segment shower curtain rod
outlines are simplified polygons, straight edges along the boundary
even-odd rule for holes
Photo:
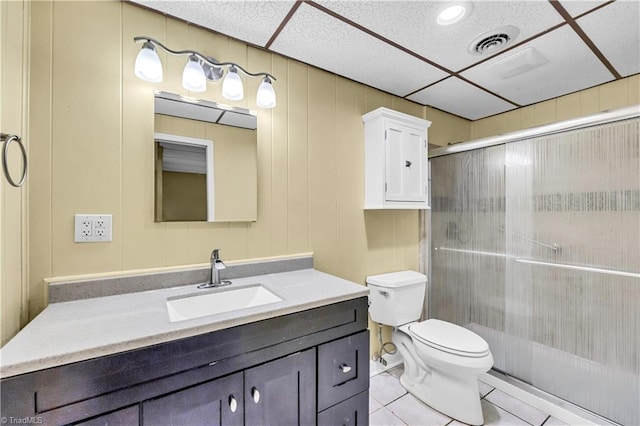
[[[545,136],[571,130],[574,130],[634,118],[640,116],[640,105],[633,105],[572,119],[512,132],[451,145],[435,149],[428,153],[428,158],[432,158],[452,154],[528,139],[535,137]]]

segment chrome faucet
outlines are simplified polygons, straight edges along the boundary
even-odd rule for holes
[[[219,271],[226,268],[224,262],[220,259],[219,254],[220,249],[214,249],[211,254],[211,277],[209,282],[198,285],[198,288],[206,288],[217,287],[231,284],[231,281],[225,280],[221,281],[220,278]]]

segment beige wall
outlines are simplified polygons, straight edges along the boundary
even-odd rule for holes
[[[33,2],[32,7],[32,63],[37,66],[31,74],[32,109],[29,119],[32,143],[29,209],[29,258],[30,312],[32,317],[46,306],[43,279],[48,277],[208,262],[211,248],[221,247],[224,260],[251,258],[314,251],[316,268],[362,284],[366,275],[418,267],[418,211],[363,211],[364,175],[363,129],[361,115],[382,105],[431,120],[430,142],[441,145],[470,138],[470,122],[378,91],[306,65],[120,2]],[[158,39],[174,49],[194,49],[223,60],[236,61],[250,70],[268,71],[276,76],[277,108],[268,111],[254,106],[259,79],[245,79],[246,100],[232,104],[258,111],[258,221],[251,223],[154,223],[153,91],[159,89],[198,97],[183,90],[179,82],[185,59],[162,54],[166,80],[159,84],[146,83],[133,76],[133,64],[140,47],[131,39],[139,34]],[[113,215],[113,243],[77,244],[73,242],[73,215],[77,213],[109,213]],[[211,85],[203,97],[223,103],[219,85]]]
[[[491,117],[473,122],[471,126],[471,138],[475,139],[533,127],[587,115],[612,109],[631,105],[640,104],[640,75],[635,75],[630,77],[585,90]]]
[[[0,339],[2,345],[26,324],[28,317],[27,301],[28,293],[26,266],[27,247],[26,240],[26,218],[27,190],[26,186],[19,188],[12,187],[1,173],[0,175]],[[19,135],[28,148],[28,137],[24,115],[27,107],[26,81],[28,62],[27,49],[29,22],[28,23],[29,3],[20,1],[4,2],[0,3],[0,71],[0,132]],[[12,142],[8,154],[9,171],[15,181],[19,181],[22,171],[21,153],[16,143]]]
[[[3,256],[2,283],[3,341],[18,330],[21,299],[28,293],[31,318],[46,306],[43,279],[47,277],[207,262],[211,248],[223,248],[223,258],[230,260],[314,251],[316,268],[361,283],[366,275],[418,267],[418,215],[416,211],[363,211],[363,136],[361,115],[382,105],[433,121],[428,142],[442,145],[531,126],[596,111],[638,102],[638,76],[473,123],[378,91],[306,65],[120,2],[43,2],[30,3],[30,66],[28,123],[30,166],[28,185],[28,223],[10,236],[4,224],[0,251]],[[184,224],[154,223],[153,90],[163,90],[195,96],[182,90],[179,79],[185,59],[161,54],[165,69],[165,82],[156,85],[143,82],[133,75],[133,64],[140,47],[131,39],[138,34],[154,37],[175,49],[194,49],[223,60],[236,61],[251,70],[264,70],[274,74],[279,106],[272,111],[256,108],[254,95],[259,80],[246,80],[247,100],[233,104],[258,110],[258,221],[253,223]],[[77,244],[73,242],[73,215],[77,213],[113,213],[113,243]],[[17,262],[28,266],[28,288],[15,293],[21,278],[6,278],[6,245],[29,237]],[[204,97],[221,103],[220,85],[210,85]],[[2,220],[5,224],[9,204],[3,197]],[[3,64],[12,64],[4,52],[6,30],[3,26]],[[1,2],[3,17],[14,2]]]

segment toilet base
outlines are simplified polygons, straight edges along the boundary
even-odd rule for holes
[[[428,380],[431,386],[413,381],[411,377],[405,373],[400,378],[400,383],[407,391],[432,408],[458,421],[471,425],[482,425],[484,421],[480,400],[477,378],[473,377],[463,380],[444,376],[438,372],[432,370],[429,375]]]
[[[477,374],[460,375],[448,374],[445,368],[435,369],[425,364],[417,352],[410,337],[399,330],[394,330],[392,336],[404,363],[405,370],[400,379],[400,383],[407,391],[432,408],[454,419],[470,425],[482,425],[484,421],[480,400]]]

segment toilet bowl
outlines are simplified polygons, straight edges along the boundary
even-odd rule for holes
[[[426,286],[426,276],[413,271],[405,271],[367,277],[367,283],[370,288],[370,314],[373,321],[393,327],[392,340],[404,362],[404,372],[400,379],[402,386],[415,396],[433,408],[459,421],[473,425],[480,425],[484,424],[478,387],[478,376],[492,368],[493,358],[488,345],[484,339],[469,330],[454,324],[435,319],[418,322],[421,314]]]

